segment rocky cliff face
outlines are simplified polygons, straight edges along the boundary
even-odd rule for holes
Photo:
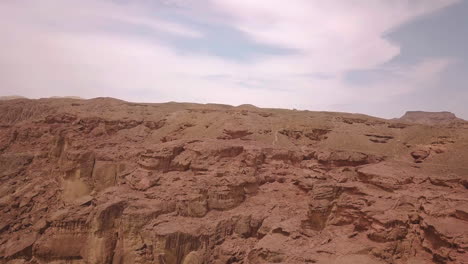
[[[233,263],[467,263],[468,257],[468,125],[464,123],[448,126],[428,126],[384,120],[361,115],[193,104],[138,104],[102,98],[90,100],[54,99],[0,101],[0,263],[145,263],[176,264]]]
[[[437,124],[448,125],[452,123],[463,122],[465,121],[456,117],[454,113],[448,112],[434,112],[414,111],[408,111],[399,119],[402,121],[416,123],[430,125],[439,125]]]

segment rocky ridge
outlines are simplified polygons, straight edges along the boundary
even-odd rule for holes
[[[154,263],[167,264],[244,263],[467,263],[468,257],[468,133],[468,124],[462,121],[449,125],[428,126],[397,120],[385,120],[362,115],[229,106],[169,103],[165,104],[136,104],[108,98],[98,98],[89,100],[60,99],[0,101],[0,263]]]

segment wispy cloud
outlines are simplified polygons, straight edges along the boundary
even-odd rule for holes
[[[399,46],[385,38],[386,33],[413,19],[453,4],[456,0],[397,0],[393,1],[381,0],[347,1],[267,0],[250,1],[245,0],[153,1],[126,2],[78,0],[5,0],[0,3],[0,13],[5,24],[0,30],[0,83],[5,94],[20,94],[34,97],[71,94],[85,97],[111,96],[140,101],[183,101],[218,102],[235,104],[252,103],[260,106],[305,108],[326,110],[332,105],[350,102],[357,99],[356,92],[364,90],[371,94],[370,101],[382,100],[386,97],[409,92],[435,80],[450,62],[450,58],[429,58],[414,65],[396,65],[390,78],[382,80],[385,84],[372,84],[355,87],[346,81],[345,73],[352,70],[377,69],[399,54]],[[261,44],[296,51],[289,53],[267,54],[248,62],[236,61],[214,54],[182,50],[183,45],[171,45],[167,38],[175,37],[182,43],[190,39],[205,40],[207,47],[213,44],[207,39],[204,26],[208,23],[216,23],[242,32],[247,36],[245,46]]]

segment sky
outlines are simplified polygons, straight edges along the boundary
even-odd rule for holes
[[[256,106],[305,110],[353,112],[388,118],[399,117],[409,110],[436,111],[450,111],[468,120],[468,0],[210,0],[0,0],[0,13],[2,24],[0,31],[0,95],[18,95],[34,98],[55,96],[112,97],[135,102],[182,102],[219,103],[235,105],[252,104]]]

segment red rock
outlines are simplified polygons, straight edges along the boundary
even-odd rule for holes
[[[446,114],[423,118],[435,123],[431,126],[386,120],[360,115],[342,113],[308,112],[256,108],[251,106],[233,107],[223,105],[169,104],[136,104],[108,98],[87,100],[61,99],[0,101],[0,252],[0,263],[155,263],[178,264],[228,263],[462,263],[467,259],[468,245],[467,181],[468,137],[461,121]]]

